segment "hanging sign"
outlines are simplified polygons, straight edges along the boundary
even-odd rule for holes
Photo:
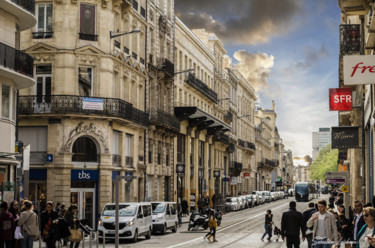
[[[330,89],[329,90],[329,107],[330,111],[351,111],[352,109],[352,88],[332,88]]]

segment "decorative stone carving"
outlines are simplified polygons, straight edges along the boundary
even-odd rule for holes
[[[77,4],[77,0],[71,0],[72,5],[73,4]],[[56,1],[60,1],[62,0],[58,0]]]
[[[162,14],[159,18],[159,29],[162,34],[165,34],[167,30],[167,20],[165,16],[163,15]]]
[[[54,60],[55,56],[52,54],[38,54],[33,56],[34,58],[34,62],[44,62],[42,63],[47,62],[52,63]]]
[[[102,0],[102,6],[103,8],[107,8],[108,0]]]
[[[85,63],[95,64],[96,62],[96,57],[87,55],[82,55],[78,58],[80,58],[80,62]]]
[[[86,124],[86,125],[82,122],[80,122],[76,128],[70,131],[67,141],[63,147],[63,151],[66,152],[70,152],[70,149],[74,141],[80,136],[85,134],[94,136],[101,142],[105,149],[106,154],[107,153],[109,152],[108,143],[107,137],[105,137],[104,133],[93,124],[95,123]]]

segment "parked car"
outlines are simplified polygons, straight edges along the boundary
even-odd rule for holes
[[[270,192],[268,191],[262,191],[264,197],[264,201],[266,202],[270,202],[271,201],[270,196]]]
[[[152,210],[151,203],[125,203],[119,203],[119,239],[130,239],[137,242],[139,236],[145,235],[146,239],[151,239],[152,229]],[[103,242],[104,232],[105,234],[105,238],[115,240],[115,209],[116,207],[114,203],[110,203],[105,205],[101,214],[98,225],[99,237],[99,242]]]
[[[241,200],[243,204],[243,209],[244,209],[249,207],[248,202],[246,195],[242,195],[238,197],[241,199]]]
[[[254,206],[258,206],[260,204],[259,200],[259,196],[256,194],[252,194],[251,196],[254,203]]]
[[[152,208],[152,231],[155,232],[160,232],[161,234],[165,234],[168,229],[173,230],[171,231],[175,233],[177,231],[178,221],[177,205],[176,202],[151,202]]]
[[[277,193],[275,192],[270,192],[269,199],[270,201],[274,201],[277,200]]]
[[[249,208],[251,208],[255,206],[255,203],[252,197],[252,195],[246,195],[247,203]]]
[[[264,199],[266,198],[263,197],[263,193],[260,191],[253,191],[252,194],[256,194],[258,197],[259,206],[260,204],[264,204],[265,203]]]
[[[236,211],[240,209],[239,199],[236,197],[228,197],[226,198],[225,199],[225,208],[228,210],[232,211]]]
[[[244,199],[240,196],[237,197],[237,198],[239,202],[239,210],[241,210],[245,208],[245,204]]]

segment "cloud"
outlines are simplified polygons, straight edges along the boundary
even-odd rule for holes
[[[318,49],[315,48],[310,45],[306,45],[304,49],[304,56],[303,60],[292,64],[291,66],[285,69],[286,74],[287,73],[292,73],[296,71],[307,70],[311,68],[314,65],[322,58],[329,56],[328,52],[324,46],[322,46]]]
[[[296,15],[301,13],[302,5],[302,1],[298,0],[285,0],[281,1],[269,0],[237,0],[233,2],[226,0],[191,0],[187,1],[183,0],[175,0],[175,13],[190,29],[199,28],[204,28],[211,32],[215,33],[219,38],[226,42],[227,41],[238,44],[249,44],[253,45],[266,42],[273,36],[281,35],[285,35],[291,31],[296,24],[295,19]]]
[[[250,81],[252,85],[256,91],[261,91],[268,87],[267,81],[270,75],[271,68],[274,66],[274,58],[272,55],[268,55],[264,53],[250,53],[244,50],[239,50],[234,53],[233,58],[239,62],[234,64],[234,68],[238,69],[245,78]]]

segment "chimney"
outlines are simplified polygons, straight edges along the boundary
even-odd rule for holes
[[[273,99],[272,104],[272,110],[275,111],[275,103]]]

